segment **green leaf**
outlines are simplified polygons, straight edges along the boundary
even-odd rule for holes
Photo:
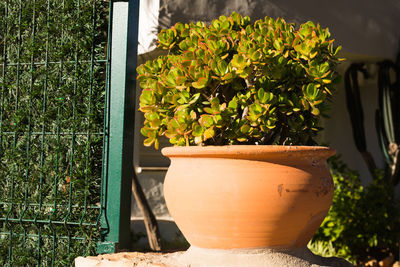
[[[201,89],[206,87],[209,83],[210,79],[206,77],[202,77],[197,80],[197,81],[192,83],[192,86],[198,89]]]
[[[214,137],[215,133],[215,132],[213,128],[209,128],[205,130],[203,135],[204,137],[204,141],[205,141],[209,139]]]
[[[228,107],[235,110],[236,110],[238,106],[237,98],[235,97],[229,102]]]
[[[273,98],[274,97],[272,93],[270,92],[265,92],[263,88],[260,88],[257,93],[257,97],[260,102],[264,104],[267,103],[269,103]]]
[[[188,103],[188,104],[192,105],[190,104],[195,104],[198,100],[199,99],[201,94],[199,93],[197,93],[193,95],[190,99]]]
[[[314,109],[313,107],[311,113],[315,116],[321,115],[320,114],[320,110],[319,109],[314,107]]]
[[[263,112],[263,109],[261,105],[257,103],[255,103],[249,106],[249,113],[260,114]]]
[[[211,127],[214,123],[213,117],[210,115],[201,115],[199,121],[200,125],[207,128]]]
[[[262,54],[260,50],[255,51],[254,53],[252,53],[250,57],[253,62],[257,62],[261,60],[262,56]]]
[[[153,138],[148,138],[144,140],[143,144],[148,147],[152,145],[155,141],[157,139]],[[158,149],[157,147],[156,149]]]
[[[311,83],[306,86],[303,87],[303,92],[306,98],[310,101],[315,101],[320,100],[321,96],[321,90],[319,89],[320,85],[320,84]]]
[[[275,39],[273,43],[274,48],[278,50],[282,50],[281,49],[283,45],[283,43],[281,39]]]
[[[156,101],[156,99],[154,95],[154,93],[152,89],[144,89],[140,97],[140,105],[146,105],[146,106],[150,105],[154,105]]]
[[[218,97],[215,97],[211,99],[211,104],[212,106],[217,105],[221,104],[220,103],[220,101]]]
[[[176,129],[180,127],[180,123],[179,122],[176,118],[172,118],[169,122],[170,127],[174,128],[175,129]]]
[[[243,127],[240,128],[240,132],[244,134],[247,134],[251,128],[249,125],[245,124],[241,126]]]
[[[168,129],[164,132],[166,137],[172,139],[170,138],[175,138],[178,134],[176,130],[177,129]]]
[[[193,127],[193,136],[197,136],[195,137],[201,136],[203,135],[205,128],[196,123],[194,123],[192,129]]]
[[[203,109],[206,113],[211,114],[219,114],[220,112],[219,111],[215,111],[215,110],[209,107],[206,107]]]
[[[218,126],[219,128],[223,126],[221,125],[223,120],[222,116],[217,114],[218,115],[215,115],[214,114],[213,119],[217,128]]]
[[[225,75],[228,71],[228,64],[223,60],[219,60],[217,64],[218,73],[221,75],[219,76],[221,76]]]
[[[156,120],[152,120],[150,123],[151,128],[153,129],[157,129],[159,128],[161,124],[161,120],[159,119],[154,119]]]
[[[244,69],[248,64],[248,63],[245,57],[241,54],[235,54],[232,59],[231,63],[233,67],[237,68],[239,70]]]

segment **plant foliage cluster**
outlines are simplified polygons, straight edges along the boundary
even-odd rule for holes
[[[384,177],[384,172],[378,169],[375,173],[375,178],[368,186],[363,186],[358,173],[348,168],[338,157],[334,157],[330,161],[333,179],[336,187],[332,206],[326,218],[311,242],[326,248],[331,247],[333,251],[330,256],[339,256],[358,263],[365,261],[370,257],[381,259],[392,254],[398,258],[400,234],[400,201],[395,196],[393,187]]]
[[[171,28],[162,30],[158,35],[159,47],[168,51],[168,55],[161,56],[138,67],[138,80],[143,90],[140,99],[140,110],[144,113],[145,121],[141,131],[145,138],[144,145],[159,147],[159,136],[165,136],[175,145],[279,144],[314,144],[312,139],[320,129],[318,122],[320,115],[326,108],[326,101],[333,89],[333,84],[339,79],[335,68],[339,60],[337,54],[341,48],[334,47],[329,31],[311,22],[304,23],[297,28],[295,24],[287,23],[281,18],[275,19],[267,17],[252,24],[249,17],[243,17],[235,12],[229,17],[221,16],[208,25],[202,22],[186,24],[178,23]]]
[[[108,3],[102,1],[82,0],[49,1],[45,0],[0,1],[0,212],[0,266],[27,266],[69,266],[77,256],[94,254],[99,233],[96,225],[99,215],[103,130],[105,79],[105,55]]]

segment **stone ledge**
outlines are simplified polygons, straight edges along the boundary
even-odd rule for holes
[[[128,252],[121,253],[100,255],[96,257],[80,257],[75,260],[75,267],[131,267],[135,266],[140,267],[212,267],[216,266],[227,267],[318,267],[351,267],[353,265],[342,259],[336,258],[325,258],[314,254],[306,248],[299,248],[288,250],[256,249],[258,250],[228,250],[206,249],[191,246],[186,252],[164,253],[150,253]]]
[[[122,253],[106,254],[95,256],[83,257],[79,257],[75,259],[75,267],[131,267],[135,266],[140,267],[180,267],[179,263],[179,257],[185,252],[167,253],[151,253],[129,252],[120,252]]]

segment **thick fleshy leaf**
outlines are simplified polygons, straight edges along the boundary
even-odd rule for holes
[[[153,145],[153,143],[157,140],[153,138],[148,138],[144,140],[144,144],[145,146],[149,146]]]
[[[213,128],[209,128],[205,130],[203,134],[204,140],[207,140],[214,137],[215,133],[214,129]]]
[[[192,86],[198,89],[201,89],[206,87],[209,83],[209,81],[210,79],[206,77],[202,77],[197,80],[197,81],[192,83]]]

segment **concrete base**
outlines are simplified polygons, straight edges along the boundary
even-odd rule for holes
[[[198,248],[192,246],[186,252],[166,253],[140,253],[136,252],[126,253],[120,253],[105,255],[100,255],[96,257],[80,257],[75,260],[75,267],[129,267],[133,266],[146,267],[154,266],[175,267],[270,267],[320,267],[324,266],[335,267],[350,267],[354,265],[342,259],[333,257],[329,258],[325,258],[314,254],[307,248],[300,248],[288,250],[259,249],[239,250],[223,250]]]
[[[212,266],[247,267],[281,267],[285,266],[308,267],[328,266],[335,267],[349,267],[353,265],[346,261],[335,257],[329,258],[325,258],[314,254],[307,248],[300,248],[288,250],[262,249],[236,250],[219,250],[198,248],[193,246],[179,258],[183,266],[200,267]]]

